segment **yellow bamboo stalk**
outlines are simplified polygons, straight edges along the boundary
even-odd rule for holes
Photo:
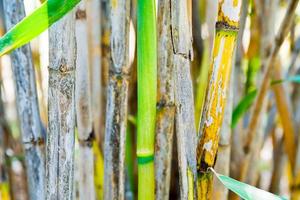
[[[218,147],[219,136],[224,114],[224,109],[226,102],[226,92],[228,88],[234,53],[239,27],[239,19],[242,1],[240,0],[220,0],[218,7],[218,17],[216,25],[216,30],[215,39],[212,57],[211,66],[209,70],[208,87],[204,104],[204,108],[201,121],[200,130],[201,137],[197,149],[197,164],[199,181],[198,179],[198,199],[211,199],[212,195],[212,174],[207,169],[214,166]]]

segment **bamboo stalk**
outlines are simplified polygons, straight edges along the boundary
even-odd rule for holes
[[[179,172],[179,177],[180,193],[181,199],[197,199],[197,186],[196,188],[197,181],[196,156],[196,132],[194,114],[194,101],[192,83],[190,71],[190,62],[192,58],[192,34],[190,17],[189,12],[189,7],[190,1],[178,0],[174,1],[169,1],[171,16],[171,35],[173,54],[174,71],[173,73],[174,79],[175,103],[176,109],[175,118],[177,145]]]
[[[125,171],[124,167],[125,163],[125,146],[126,136],[128,91],[130,67],[129,62],[129,31],[130,9],[130,0],[117,0],[111,3],[110,8],[111,38],[111,58],[112,62],[110,68],[107,98],[106,119],[105,144],[104,165],[105,163],[104,172],[104,180],[106,181],[104,187],[104,199],[124,199],[125,183],[124,185],[125,177]]]
[[[22,141],[25,152],[26,165],[29,189],[30,199],[35,200],[44,199],[45,195],[44,188],[45,187],[44,180],[45,173],[44,166],[45,161],[44,152],[44,139],[42,133],[41,121],[40,119],[35,80],[35,75],[34,71],[30,46],[27,45],[18,49],[11,54],[13,71],[16,84],[17,107],[22,137]],[[6,27],[7,29],[11,29],[16,24],[25,17],[25,11],[23,1],[19,0],[4,0],[4,11]]]
[[[212,174],[208,170],[209,167],[213,167],[215,164],[215,160],[217,152],[219,139],[220,129],[222,125],[226,101],[226,92],[228,88],[233,60],[232,59],[234,53],[239,27],[239,18],[242,1],[240,0],[226,0],[222,1],[219,1],[219,6],[218,19],[216,25],[216,32],[213,53],[213,57],[209,74],[209,81],[200,127],[200,138],[197,149],[197,154],[198,174],[199,180],[198,185],[200,193],[198,195],[198,199],[211,199],[212,191]]]
[[[88,33],[89,53],[90,72],[91,88],[92,93],[91,94],[92,107],[93,107],[92,111],[93,125],[94,135],[98,143],[100,143],[101,127],[101,121],[103,120],[102,111],[102,100],[101,102],[102,89],[101,80],[102,82],[101,71],[101,18],[100,14],[101,4],[99,0],[86,0],[87,18]]]
[[[149,1],[138,0],[137,5],[137,55],[138,77],[138,118],[137,125],[138,123],[137,146],[138,168],[138,199],[151,200],[155,198],[155,188],[154,157],[155,122],[156,116],[156,101],[157,79],[157,48],[156,25],[156,17],[155,0],[147,0]]]
[[[296,133],[294,127],[294,122],[292,114],[291,104],[291,100],[290,100],[288,95],[286,92],[287,90],[285,89],[283,84],[278,84],[273,86],[273,90],[275,95],[276,103],[278,110],[280,118],[284,133],[284,142],[285,150],[291,163],[295,163],[296,155],[296,143],[295,139]],[[274,80],[279,80],[283,79],[283,78],[281,70],[281,64],[279,59],[277,59],[274,65]]]
[[[76,114],[77,126],[78,130],[79,152],[79,159],[78,157],[79,165],[79,199],[83,200],[88,199],[95,200],[94,175],[94,163],[93,148],[92,148],[94,136],[92,130],[92,116],[91,93],[91,87],[89,70],[90,70],[89,56],[88,45],[88,28],[87,24],[86,1],[84,0],[77,6],[76,15],[76,31],[77,56],[76,65],[76,79],[75,92]]]
[[[218,157],[216,161],[215,168],[215,170],[224,175],[229,175],[230,164],[231,140],[231,124],[233,105],[233,97],[234,69],[231,71],[230,85],[226,92],[227,92],[228,100],[227,100],[225,109],[224,114],[224,118],[222,126],[220,133],[220,136],[218,150]],[[228,189],[218,180],[214,178],[213,185],[213,190],[212,199],[221,200],[227,200],[228,193]]]
[[[110,9],[110,1],[106,0],[102,0],[104,1],[101,1],[101,82],[102,88],[104,91],[108,91],[108,88],[109,71],[111,63],[111,46],[110,42],[111,34],[111,30]],[[102,92],[101,98],[102,102],[101,101],[102,111],[102,116],[103,116],[100,120],[101,131],[100,134],[99,139],[98,139],[100,143],[101,151],[104,152],[104,139],[105,131],[106,115],[107,97],[108,92]]]
[[[174,80],[173,76],[174,70],[173,57],[173,53],[170,28],[171,24],[171,19],[170,0],[162,0],[158,2],[158,31],[157,29],[158,37],[158,81],[157,108],[156,131],[155,156],[155,177],[156,199],[169,199],[170,182],[171,168],[172,152],[174,129],[175,110],[174,97]]]
[[[299,0],[292,0],[289,5],[288,9],[284,18],[281,24],[281,26],[275,38],[275,42],[273,43],[271,48],[271,52],[266,62],[266,66],[265,70],[263,74],[263,81],[259,88],[258,94],[256,98],[253,111],[250,118],[250,122],[247,131],[247,139],[244,145],[244,151],[246,155],[245,159],[243,161],[239,179],[244,181],[249,165],[248,153],[252,151],[254,142],[253,142],[257,131],[258,125],[259,120],[260,122],[262,107],[263,109],[263,103],[268,89],[270,84],[270,77],[272,73],[272,67],[281,46],[289,30],[291,24],[295,15],[295,10],[297,6]],[[293,160],[290,160],[292,166],[296,165]],[[292,155],[289,155],[289,158],[292,158]]]
[[[74,198],[73,189],[74,191],[74,148],[75,108],[75,61],[76,57],[75,34],[75,16],[73,11],[66,16],[50,28],[49,37],[50,51],[49,78],[48,103],[48,127],[46,159],[46,199],[68,199],[70,200]]]

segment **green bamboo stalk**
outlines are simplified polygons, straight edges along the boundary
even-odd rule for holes
[[[138,0],[137,5],[137,54],[138,76],[138,125],[137,146],[138,168],[138,199],[151,200],[155,199],[154,184],[155,180],[154,169],[154,137],[155,129],[156,107],[157,74],[157,48],[156,25],[156,17],[155,0]]]
[[[44,152],[44,139],[42,133],[41,121],[39,113],[39,108],[37,98],[37,94],[32,56],[30,46],[28,45],[16,50],[11,54],[13,71],[16,84],[16,91],[17,103],[18,117],[20,121],[20,127],[22,135],[22,141],[25,152],[26,165],[30,198],[33,200],[44,199],[45,192],[44,191],[44,178],[45,174],[44,165],[45,161]],[[25,17],[25,8],[22,0],[6,0],[4,3],[4,9],[6,28],[10,29]]]

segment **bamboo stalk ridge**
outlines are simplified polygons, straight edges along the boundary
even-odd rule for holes
[[[174,80],[173,76],[174,72],[173,53],[170,25],[171,27],[171,19],[170,0],[160,0],[158,3],[158,14],[157,18],[158,25],[157,29],[158,37],[158,80],[157,107],[155,151],[155,177],[156,199],[169,199],[171,172],[172,148],[173,144],[175,112],[174,93]]]
[[[199,190],[198,199],[211,199],[212,191],[212,174],[207,169],[214,166],[217,152],[221,126],[222,126],[227,95],[226,92],[228,89],[231,71],[236,43],[239,27],[239,22],[242,0],[223,0],[219,1],[218,10],[218,16],[216,24],[216,29],[212,61],[208,80],[209,80],[200,127],[200,139],[197,148],[197,160],[198,178],[199,180],[198,184]]]
[[[137,127],[138,131],[137,136],[137,147],[138,169],[138,199],[151,200],[155,199],[155,188],[154,157],[155,124],[156,116],[157,71],[157,48],[156,25],[156,17],[155,0],[137,0],[137,45],[138,87],[138,114]]]
[[[20,121],[20,127],[22,135],[22,141],[25,152],[25,156],[27,172],[30,199],[34,200],[43,199],[45,198],[45,180],[44,182],[45,171],[44,167],[45,163],[44,148],[45,139],[42,133],[42,126],[39,112],[39,108],[37,98],[37,94],[34,69],[32,58],[31,49],[29,45],[26,45],[14,51],[11,55],[13,72],[16,83],[15,87],[16,89],[18,117]],[[3,0],[4,6],[5,23],[7,30],[11,28],[25,17],[25,10],[23,1],[19,0]]]
[[[125,189],[125,144],[126,136],[128,91],[130,66],[129,63],[129,33],[130,11],[130,0],[118,0],[111,2],[110,9],[110,23],[114,25],[111,28],[111,64],[109,70],[109,78],[107,98],[106,117],[106,122],[104,160],[105,167],[104,168],[104,178],[105,182],[104,195],[104,199],[124,199],[125,195],[124,193]]]
[[[49,66],[49,79],[48,102],[48,127],[46,155],[46,199],[61,199],[70,200],[74,199],[74,144],[75,138],[74,134],[75,128],[75,63],[76,56],[75,19],[75,14],[73,11],[69,13],[62,19],[51,27],[49,31],[49,57],[50,61]]]
[[[90,68],[89,57],[87,32],[88,32],[87,20],[86,5],[86,0],[81,1],[77,7],[75,16],[76,16],[75,28],[77,49],[76,70],[75,100],[76,108],[76,117],[78,133],[79,149],[78,164],[79,172],[79,182],[78,186],[79,190],[79,200],[91,199],[95,199],[94,176],[94,158],[92,145],[93,145],[94,136],[92,130],[92,113],[91,90],[90,73],[89,75]]]

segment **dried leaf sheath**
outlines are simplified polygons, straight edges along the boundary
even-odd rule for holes
[[[224,0],[219,2],[218,20],[216,24],[216,30],[211,67],[209,73],[209,81],[200,127],[200,140],[197,149],[197,165],[199,177],[199,195],[198,193],[199,199],[210,199],[212,190],[212,178],[211,173],[207,171],[208,167],[214,167],[218,146],[220,130],[222,125],[224,114],[227,93],[235,48],[237,38],[239,21],[240,10],[242,1],[240,0]]]
[[[155,169],[156,195],[156,199],[169,199],[171,165],[174,128],[175,109],[174,98],[174,80],[173,75],[174,71],[172,42],[171,39],[171,32],[170,28],[171,22],[169,0],[161,0],[158,4],[158,78],[158,94],[156,128],[155,160]]]
[[[124,183],[125,179],[124,171],[125,159],[125,143],[126,135],[127,113],[127,108],[129,77],[130,66],[129,65],[129,34],[130,0],[117,0],[111,2],[110,8],[111,38],[111,58],[112,62],[110,67],[108,89],[107,97],[106,118],[104,161],[105,166],[104,171],[104,178],[105,182],[104,191],[104,199],[124,199],[124,193],[125,187]]]
[[[30,199],[35,200],[44,199],[45,193],[44,188],[45,184],[44,180],[45,172],[44,166],[45,162],[44,151],[44,138],[42,134],[42,130],[37,97],[34,68],[32,58],[31,49],[29,45],[27,45],[16,50],[11,54],[12,64],[15,82],[17,102],[18,117],[20,121],[20,126],[22,137],[23,146],[25,151],[25,155]],[[16,24],[23,18],[25,17],[25,12],[24,5],[22,0],[6,0],[4,3],[4,11],[6,27],[8,29],[12,28]]]
[[[73,191],[74,187],[74,139],[75,117],[75,61],[76,57],[75,34],[75,17],[74,12],[70,12],[69,14],[51,27],[49,32],[50,46],[50,53],[49,57],[50,61],[49,66],[49,79],[48,102],[48,129],[47,140],[46,163],[46,199],[61,199],[72,200],[74,197]]]

